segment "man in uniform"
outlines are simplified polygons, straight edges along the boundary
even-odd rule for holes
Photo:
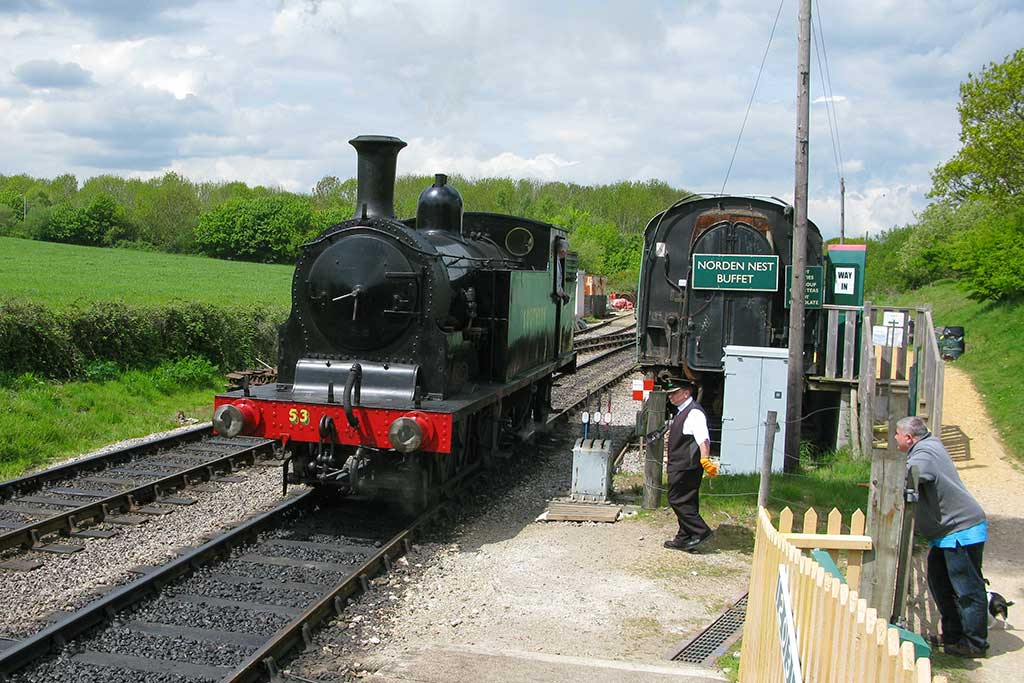
[[[910,416],[897,421],[896,440],[899,450],[908,453],[908,468],[917,467],[919,472],[919,500],[915,514],[916,529],[929,541],[931,546],[927,560],[927,578],[929,590],[940,611],[944,649],[945,653],[965,657],[984,657],[988,648],[987,633],[988,603],[982,568],[982,558],[988,527],[985,512],[964,485],[947,451],[939,439],[930,433],[920,417]]]
[[[699,490],[704,471],[702,460],[709,463],[710,449],[710,440],[706,416],[702,408],[695,400],[696,386],[688,380],[671,378],[664,382],[669,401],[678,409],[668,431],[668,501],[678,519],[679,530],[675,538],[664,542],[664,547],[693,552],[714,534],[699,513]]]

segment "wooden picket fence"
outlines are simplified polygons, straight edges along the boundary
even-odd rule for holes
[[[811,509],[805,515],[801,533],[792,532],[793,516],[788,507],[782,511],[777,531],[765,509],[760,507],[759,512],[740,663],[739,679],[741,683],[763,683],[784,681],[776,602],[776,593],[780,564],[787,565],[793,606],[793,617],[798,637],[799,659],[804,682],[881,683],[938,683],[942,678],[932,679],[929,658],[916,659],[913,644],[900,641],[899,633],[858,597],[862,554],[871,548],[871,538],[864,535],[864,514],[859,509],[851,516],[848,533],[842,533],[842,514],[834,508],[827,518],[826,534],[817,534],[818,514]],[[847,571],[844,582],[801,551],[815,548],[826,550],[835,562],[845,550]]]

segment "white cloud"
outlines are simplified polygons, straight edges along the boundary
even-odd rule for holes
[[[880,232],[904,225],[912,221],[922,204],[923,195],[929,189],[928,185],[891,185],[887,186],[871,186],[859,191],[847,193],[845,205],[846,233],[847,237],[862,237],[867,233],[877,236]],[[840,232],[840,200],[838,194],[808,199],[808,215],[818,226],[825,238],[838,236]],[[787,200],[792,201],[792,193]]]
[[[160,0],[150,3],[93,3],[82,0],[50,0],[29,13],[24,3],[0,6],[0,121],[5,133],[0,173],[26,172],[51,177],[70,171],[82,178],[102,171],[144,175],[171,169],[198,177],[307,188],[325,174],[352,176],[356,157],[345,141],[361,132],[400,135],[411,143],[399,159],[399,172],[505,175],[594,183],[656,177],[688,190],[719,191],[752,89],[775,8],[752,0],[711,0],[699,3],[654,2],[637,5],[504,0],[488,3],[347,0],[197,3],[192,0]],[[943,0],[869,1],[819,6],[835,95],[828,99],[812,72],[811,219],[838,232],[837,161],[822,104],[831,101],[837,114],[848,193],[848,225],[875,231],[904,223],[925,205],[930,170],[956,153],[959,129],[955,108],[961,79],[1018,48],[1024,8],[1004,0],[950,3]],[[727,191],[792,196],[795,114],[795,9],[785,5],[727,186]],[[89,76],[89,88],[38,88],[15,77],[16,65],[42,60],[75,65]]]

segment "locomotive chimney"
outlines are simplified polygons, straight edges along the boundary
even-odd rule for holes
[[[355,218],[368,217],[394,218],[394,196],[397,154],[408,144],[396,137],[384,136],[359,136],[349,141],[358,153],[358,185]]]

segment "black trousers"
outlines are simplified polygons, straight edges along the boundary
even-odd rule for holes
[[[711,530],[699,513],[699,490],[704,471],[701,467],[695,469],[675,471],[670,470],[668,476],[668,501],[678,519],[679,529],[676,538],[680,540],[689,537],[699,537],[705,535]]]
[[[948,548],[931,547],[927,563],[927,577],[929,590],[938,607],[941,617],[943,643],[950,644],[965,641],[976,648],[984,650],[988,648],[987,633],[988,606],[986,589],[981,571],[984,543]]]

